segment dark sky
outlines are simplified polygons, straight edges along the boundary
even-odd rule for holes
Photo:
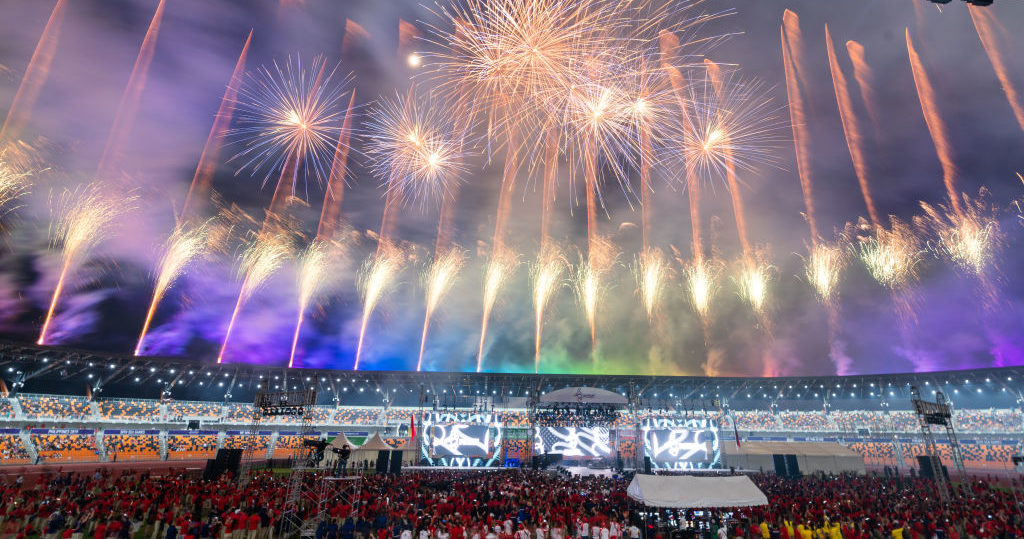
[[[724,374],[760,375],[767,360],[779,364],[783,374],[831,374],[842,355],[855,373],[886,372],[1024,364],[1020,221],[1013,203],[1024,191],[1016,172],[1024,170],[1024,138],[962,1],[941,8],[923,0],[709,0],[697,9],[736,12],[706,25],[706,34],[736,34],[708,54],[713,61],[737,65],[740,76],[765,82],[781,119],[789,120],[778,30],[787,7],[800,15],[807,82],[806,95],[816,213],[823,235],[867,215],[844,139],[825,51],[824,25],[828,22],[865,132],[871,184],[879,210],[908,222],[921,213],[919,203],[943,204],[942,172],[919,105],[903,35],[908,26],[936,91],[937,104],[951,136],[959,190],[973,196],[985,187],[998,214],[1004,241],[990,275],[997,297],[984,300],[978,280],[930,252],[923,253],[919,281],[906,291],[916,317],[895,315],[893,294],[873,281],[855,257],[843,273],[836,329],[830,332],[825,311],[802,276],[809,236],[788,126],[778,132],[785,143],[773,150],[779,164],[741,173],[751,241],[765,251],[774,268],[769,311],[771,336],[740,300],[731,279],[740,251],[725,183],[711,183],[703,202],[713,248],[729,269],[721,281],[707,338],[686,300],[676,270],[654,330],[642,311],[628,267],[639,249],[639,214],[616,188],[611,188],[599,226],[622,251],[599,315],[600,371],[700,375],[709,360]],[[133,350],[149,300],[158,248],[174,225],[223,90],[249,29],[254,31],[250,68],[293,55],[325,54],[337,62],[347,17],[364,27],[372,37],[365,51],[342,67],[353,74],[362,111],[376,98],[405,88],[412,73],[396,53],[398,18],[416,22],[424,31],[438,20],[414,1],[390,2],[310,0],[282,10],[274,1],[168,0],[153,60],[122,167],[141,203],[73,274],[54,321],[53,343],[120,352]],[[7,240],[0,257],[0,333],[7,338],[34,342],[56,281],[60,255],[47,248],[50,195],[92,177],[156,0],[71,0],[50,73],[24,138],[45,141],[51,170],[37,174],[31,194],[6,218]],[[473,370],[479,334],[483,264],[494,225],[502,159],[472,163],[457,204],[455,240],[469,252],[468,262],[433,323],[424,364],[435,370]],[[311,308],[301,340],[301,365],[351,368],[359,328],[360,300],[353,283],[357,270],[374,245],[365,232],[379,227],[383,193],[357,154],[341,212],[359,240],[349,246],[347,262],[331,268],[332,288]],[[156,315],[149,353],[188,356],[207,362],[215,357],[239,288],[228,256],[193,267],[171,290]],[[423,317],[422,261],[430,257],[437,220],[437,208],[412,206],[399,212],[397,237],[410,243],[414,258],[370,321],[363,368],[414,369]],[[294,264],[288,263],[244,308],[228,354],[231,361],[286,364],[296,313]],[[525,263],[510,281],[496,307],[487,343],[486,371],[532,371],[534,322]],[[53,5],[52,1],[0,3],[1,106],[9,105]],[[554,298],[546,320],[542,371],[563,372],[592,371],[589,331],[569,287]],[[689,258],[690,225],[677,167],[666,165],[654,170],[653,243],[667,252],[674,246]],[[535,256],[539,234],[539,197],[536,179],[522,176],[516,186],[509,237],[526,263]],[[214,186],[224,199],[260,218],[272,192],[223,159]],[[585,244],[585,211],[570,204],[568,170],[563,166],[554,221],[555,235],[574,263]],[[852,39],[862,43],[874,77],[878,124],[869,121],[842,44]],[[1015,85],[1024,88],[1023,37],[1002,31],[1000,43]],[[293,212],[307,237],[314,232],[324,189],[314,183],[302,195],[310,208]],[[1007,31],[1024,25],[1024,3],[999,0],[990,9]]]

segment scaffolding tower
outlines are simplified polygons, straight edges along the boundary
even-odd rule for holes
[[[954,429],[952,417],[952,407],[942,391],[936,391],[936,402],[924,401],[917,386],[912,386],[910,390],[914,409],[920,425],[925,445],[925,453],[932,478],[935,482],[942,500],[947,502],[950,497],[950,489],[949,480],[943,469],[932,426],[940,426],[945,428],[954,466],[962,477],[965,472],[961,449]]]

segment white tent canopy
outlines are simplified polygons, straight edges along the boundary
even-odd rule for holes
[[[344,432],[340,432],[330,443],[330,447],[341,449],[344,445],[348,445],[350,450],[359,447],[350,441],[347,437]]]
[[[379,432],[375,432],[363,445],[359,446],[358,450],[368,450],[372,451],[387,450],[393,450],[394,448],[387,444],[380,436]]]
[[[767,505],[768,501],[763,492],[746,476],[719,476],[709,477],[687,476],[661,476],[636,474],[628,487],[627,492],[628,496],[648,506],[654,507],[689,508],[745,507]]]

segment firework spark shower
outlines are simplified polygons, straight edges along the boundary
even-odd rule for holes
[[[467,0],[402,0],[373,7],[312,0],[281,10],[275,0],[256,0],[249,10],[223,0],[135,0],[113,3],[52,1],[2,6],[0,109],[0,297],[10,309],[0,314],[0,338],[140,355],[183,355],[202,361],[361,369],[734,375],[845,374],[1024,364],[1024,231],[1014,205],[1024,198],[1021,101],[1024,67],[1011,53],[1023,47],[1024,5],[1004,0],[987,7],[952,4],[939,10],[915,10],[913,3],[701,0]],[[959,307],[966,302],[984,307],[985,317],[972,317]]]

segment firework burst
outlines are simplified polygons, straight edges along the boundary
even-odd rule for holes
[[[758,315],[763,315],[767,307],[769,290],[773,267],[759,261],[751,263],[745,263],[743,268],[737,279],[740,295]]]
[[[42,345],[46,344],[54,313],[62,293],[67,277],[89,252],[102,241],[112,236],[115,231],[114,226],[118,218],[132,210],[137,199],[134,195],[116,197],[105,192],[99,184],[92,184],[85,187],[72,190],[66,190],[55,200],[51,200],[51,206],[54,217],[50,228],[51,244],[61,251],[61,268],[57,283],[43,324],[37,344]]]
[[[995,253],[1001,240],[1001,235],[995,209],[986,203],[987,192],[983,191],[975,201],[964,195],[962,206],[962,216],[943,205],[933,206],[926,203],[920,204],[925,213],[924,224],[938,236],[938,245],[933,249],[941,255],[953,261],[960,270],[981,277],[993,263]]]
[[[239,163],[239,171],[250,169],[256,174],[264,174],[262,181],[266,185],[275,173],[282,170],[287,160],[292,159],[303,166],[296,166],[291,182],[293,191],[300,176],[305,183],[311,176],[319,183],[326,181],[346,110],[344,96],[350,83],[350,77],[338,74],[339,66],[329,67],[323,57],[319,56],[304,64],[300,57],[288,58],[282,65],[276,62],[258,69],[238,91],[238,100],[236,105],[237,125],[228,135],[244,146],[231,160]]]
[[[838,285],[841,272],[846,262],[846,253],[840,246],[824,243],[820,243],[812,248],[805,265],[805,275],[807,280],[814,288],[820,301],[827,303],[833,302],[838,292]]]
[[[668,277],[669,268],[667,260],[659,249],[653,248],[646,251],[640,255],[633,266],[633,271],[638,287],[638,292],[643,302],[649,321],[653,321],[659,307]]]
[[[779,166],[778,149],[785,139],[783,135],[786,124],[779,117],[779,108],[770,97],[771,89],[758,80],[743,80],[731,70],[718,70],[723,75],[718,89],[711,75],[696,81],[688,87],[691,114],[678,127],[683,134],[678,139],[686,142],[680,149],[687,166],[703,179],[708,180],[725,178],[730,167],[741,170],[755,171],[759,165]]]
[[[206,254],[209,246],[209,240],[213,223],[212,219],[193,226],[184,222],[179,222],[164,244],[163,254],[160,259],[158,272],[151,301],[134,353],[137,356],[141,354],[144,346],[144,342],[157,307],[167,291],[185,271],[189,265]]]
[[[917,266],[921,259],[921,241],[908,224],[893,218],[890,229],[877,228],[874,235],[859,239],[859,255],[872,277],[881,284],[891,289],[899,288],[908,282],[917,278]]]
[[[481,327],[481,334],[477,359],[477,373],[482,371],[484,345],[491,313],[500,291],[507,280],[513,273],[518,263],[515,253],[507,249],[498,249],[492,254],[486,270],[484,286],[483,303],[483,313]]]
[[[392,286],[397,275],[401,268],[404,256],[401,250],[390,242],[380,243],[376,256],[366,262],[359,276],[358,284],[363,296],[363,309],[359,337],[353,370],[358,370],[360,362],[367,325],[370,317],[381,299]]]
[[[616,261],[617,253],[613,244],[604,238],[595,237],[591,243],[587,257],[578,267],[574,279],[574,287],[579,301],[583,309],[589,325],[592,339],[592,347],[596,347],[597,338],[596,324],[598,308],[605,286],[603,279]],[[596,361],[596,352],[593,357]]]
[[[417,365],[417,371],[422,370],[423,357],[429,326],[433,315],[447,292],[450,290],[465,262],[465,254],[461,249],[452,248],[437,256],[423,275],[423,279],[426,290],[426,308]]]
[[[717,284],[719,273],[717,266],[707,261],[696,261],[691,264],[685,266],[685,270],[689,300],[702,320],[706,320],[711,310],[713,300],[718,288]]]
[[[567,265],[564,257],[557,249],[549,247],[540,254],[537,262],[531,270],[533,289],[533,300],[535,316],[535,372],[539,372],[540,354],[542,343],[542,334],[544,315],[547,305],[563,283],[562,276]]]
[[[455,129],[456,114],[452,108],[430,97],[419,97],[414,88],[405,96],[382,100],[372,109],[367,129],[370,138],[367,152],[372,162],[374,172],[388,190],[392,190],[405,201],[417,201],[422,204],[451,197],[461,176],[465,171],[465,141],[461,140],[462,131]]]

